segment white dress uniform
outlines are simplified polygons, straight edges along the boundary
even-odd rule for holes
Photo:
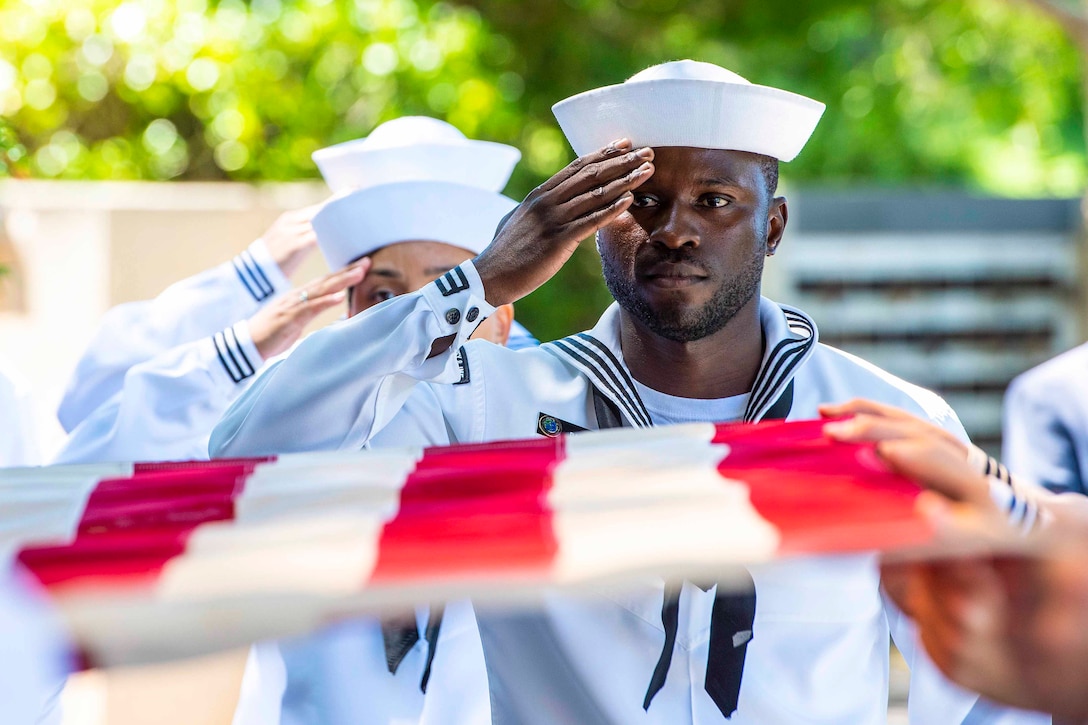
[[[15,371],[8,368],[0,360],[0,468],[38,465],[42,463],[41,452],[38,442],[31,396],[27,385]]]
[[[1088,388],[1085,384],[1088,371],[1088,345],[1080,345],[1022,374],[1013,380],[1006,393],[1004,401],[1003,458],[1008,468],[1021,478],[1042,485],[1055,492],[1088,494]]]
[[[231,408],[212,434],[212,455],[231,456],[369,446],[407,446],[478,442],[539,435],[549,417],[549,432],[617,426],[646,426],[654,423],[623,360],[618,338],[619,308],[613,304],[592,331],[519,352],[466,339],[491,310],[472,262],[467,262],[418,292],[398,297],[306,338],[290,356],[272,365]],[[912,666],[911,723],[993,722],[1030,716],[975,705],[978,698],[943,679],[915,643],[909,622],[882,596],[873,556],[843,556],[794,560],[752,570],[758,601],[733,723],[883,723],[886,717],[889,630]],[[680,593],[676,649],[664,684],[644,711],[644,696],[665,637],[661,617],[665,583],[659,581],[628,591],[602,590],[588,599],[550,595],[538,614],[513,616],[478,612],[490,687],[493,723],[717,723],[725,720],[704,688],[713,595],[687,584]],[[900,407],[966,437],[955,415],[941,399],[844,352],[817,343],[816,327],[804,313],[763,299],[759,309],[767,350],[740,419],[753,422],[786,405],[790,420],[817,417],[817,406],[862,396]],[[457,337],[449,350],[428,360],[433,341],[452,335]],[[397,340],[397,345],[373,345],[374,340]]]
[[[483,650],[473,610],[467,600],[445,604],[425,694],[420,689],[431,648],[425,638],[430,621],[428,608],[417,608],[415,619],[419,640],[410,648],[394,674],[389,673],[383,654],[385,645],[380,624],[371,617],[347,621],[310,636],[256,646],[249,660],[267,671],[281,661],[285,678],[281,721],[284,725],[341,724],[364,725],[438,725],[482,725],[492,722]],[[250,716],[251,704],[269,701],[266,693],[253,698],[242,697],[234,723],[268,723]]]
[[[34,595],[27,583],[13,574],[6,563],[0,563],[0,721],[14,725],[60,725],[62,717],[59,699],[68,673],[73,667],[61,624],[47,604]]]
[[[177,346],[210,337],[251,316],[275,296],[290,289],[292,285],[269,254],[263,240],[258,239],[234,259],[171,286],[153,300],[122,304],[107,311],[90,345],[80,360],[59,406],[57,415],[65,430],[69,432],[122,389],[126,375],[131,368]]]
[[[244,319],[204,339],[175,346],[129,368],[121,379],[121,389],[78,424],[55,459],[55,464],[121,461],[201,460],[207,458],[208,435],[216,422],[262,367],[265,361],[250,337],[247,323]]]

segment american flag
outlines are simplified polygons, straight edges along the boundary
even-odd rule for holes
[[[734,425],[698,424],[420,449],[407,448],[288,455],[263,459],[50,467],[0,470],[0,549],[15,557],[42,583],[59,608],[89,666],[110,666],[190,656],[273,637],[305,633],[347,616],[403,610],[416,604],[465,597],[506,604],[527,604],[542,591],[661,576],[726,581],[734,567],[794,555],[894,549],[928,542],[933,533],[913,509],[919,487],[887,469],[870,446],[838,443],[823,436],[821,420]]]

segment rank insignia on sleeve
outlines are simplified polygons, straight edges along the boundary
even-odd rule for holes
[[[553,416],[544,413],[540,413],[538,419],[537,430],[538,434],[550,437],[554,437],[563,433],[570,433],[586,431],[586,428],[573,424]]]
[[[455,268],[435,280],[435,284],[443,296],[447,297],[462,291],[469,289],[469,283],[464,273],[459,266]]]

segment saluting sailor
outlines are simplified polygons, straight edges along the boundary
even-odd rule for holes
[[[624,83],[583,93],[555,105],[555,114],[579,158],[528,195],[485,251],[414,294],[404,295],[308,338],[258,380],[233,406],[212,434],[213,456],[387,445],[472,442],[620,426],[639,427],[687,421],[756,421],[768,418],[814,418],[819,404],[864,396],[909,410],[964,437],[954,413],[940,398],[818,341],[816,324],[803,312],[759,296],[764,260],[779,249],[788,217],[786,199],[775,196],[779,161],[794,159],[813,131],[825,107],[809,98],[755,84],[712,64],[682,60],[651,67]],[[882,595],[874,557],[859,555],[791,561],[750,570],[755,589],[736,594],[657,581],[631,591],[602,590],[594,597],[547,596],[537,614],[479,614],[495,723],[882,723],[886,720],[889,628],[912,667],[911,722],[954,723],[981,716],[986,706],[941,678],[915,643],[909,623]],[[482,320],[543,284],[567,261],[581,239],[596,232],[606,282],[616,300],[592,330],[518,353],[467,340]]]
[[[194,292],[204,286],[226,293],[217,269],[177,284],[151,303],[135,303],[134,309],[125,310],[125,305],[110,311],[101,330],[112,334],[119,318],[140,319],[127,343],[118,338],[114,363],[91,370],[90,359],[103,360],[97,343],[85,356],[68,392],[70,422],[76,419],[75,412],[82,404],[94,404],[104,391],[114,391],[81,418],[53,462],[57,463],[81,463],[115,461],[196,460],[207,458],[207,440],[215,422],[269,360],[294,344],[307,326],[320,312],[342,303],[348,287],[362,279],[362,270],[348,269],[329,274],[297,290],[255,303],[259,309],[251,317],[235,320],[221,330],[195,340],[177,343],[151,354],[154,347],[213,326],[223,315],[190,298],[187,303],[177,298],[182,290]],[[153,311],[165,307],[179,313],[188,304],[195,318],[172,328]],[[249,306],[237,295],[226,306],[230,312]],[[225,299],[231,296],[212,293],[212,298]],[[96,383],[102,390],[90,390]],[[176,305],[164,304],[174,298]]]
[[[315,158],[331,186],[346,185],[357,189],[329,202],[313,220],[319,247],[331,269],[356,270],[361,275],[348,292],[348,316],[354,316],[395,297],[418,290],[483,251],[501,220],[516,207],[515,201],[500,194],[521,154],[511,146],[467,139],[450,124],[424,117],[407,117],[385,123],[366,138],[316,152]],[[248,663],[234,725],[280,721],[365,724],[418,723],[428,725],[490,722],[489,695],[481,645],[473,611],[467,602],[454,602],[442,609],[421,608],[397,622],[366,619],[347,622],[310,637],[254,646]],[[512,338],[513,306],[501,305],[473,333],[473,338],[503,346]],[[436,440],[442,438],[441,421],[433,421],[438,427],[428,434]],[[536,342],[524,331],[518,337],[522,346]],[[395,338],[373,340],[372,344],[397,345]],[[347,360],[328,360],[330,368],[345,364]]]
[[[501,193],[522,155],[518,149],[505,144],[466,138],[462,132],[447,122],[424,116],[406,116],[380,124],[367,137],[334,145],[314,152],[313,158],[329,186],[337,193],[411,181],[443,182]],[[388,219],[390,215],[427,215],[431,213],[451,214],[453,201],[433,204],[423,198],[408,204],[405,188],[389,193],[396,197],[391,206],[383,209],[378,197],[364,195],[347,204],[338,204],[320,223],[328,228],[320,245],[331,269],[338,269],[344,251],[362,257],[361,249],[378,250],[375,233],[398,242],[408,241],[412,232],[408,218]],[[478,251],[489,239],[470,238],[463,224],[475,224],[477,219],[486,219],[496,198],[488,196],[481,209],[463,208],[448,226],[415,219],[418,229],[460,250]],[[393,295],[418,289],[438,275],[432,274],[424,278],[417,277],[406,287],[402,280],[367,305],[362,298],[353,301],[349,316]],[[540,344],[524,326],[511,318],[506,345],[511,350]],[[399,245],[382,254],[406,255],[411,247]],[[442,269],[440,265],[428,264],[425,269]],[[412,254],[419,261],[429,255]],[[390,275],[373,274],[379,278],[390,279]],[[435,236],[434,228],[447,230]],[[464,215],[473,215],[471,219],[460,219]],[[416,237],[421,242],[432,237]]]
[[[321,205],[316,205],[283,213],[264,234],[233,259],[204,272],[171,285],[153,300],[125,303],[107,311],[71,377],[56,414],[65,431],[69,432],[122,389],[127,372],[133,367],[177,346],[213,337],[216,350],[229,362],[232,355],[239,363],[230,365],[230,377],[245,380],[256,371],[241,357],[252,349],[248,331],[235,324],[252,317],[278,296],[292,289],[288,279],[315,248],[316,240],[310,221]]]
[[[153,301],[122,305],[108,312],[95,341],[81,361],[61,407],[69,424],[82,417],[54,461],[58,463],[147,460],[182,460],[206,458],[210,430],[268,360],[290,348],[317,314],[344,302],[349,289],[363,281],[367,272],[331,249],[333,243],[354,251],[357,243],[334,242],[330,234],[322,248],[333,272],[296,290],[272,297],[243,295],[261,287],[266,293],[290,287],[283,275],[292,272],[312,249],[316,238],[310,219],[324,204],[282,216],[264,236],[231,262],[173,286]],[[315,156],[332,189],[342,195],[354,188],[424,178],[429,167],[433,177],[479,179],[484,186],[502,188],[520,155],[512,146],[467,140],[456,128],[435,119],[408,116],[379,126],[370,137],[319,151]],[[410,254],[406,245],[380,252],[389,259],[347,302],[350,315],[388,297],[415,289],[474,254],[480,242],[474,241],[468,248],[435,246]],[[492,330],[514,327],[511,307],[494,321]],[[341,218],[358,206],[336,201],[337,220],[353,225],[357,220]],[[266,274],[265,248],[275,250],[282,263]],[[523,345],[536,343],[525,328],[516,326],[514,340]],[[390,208],[370,205],[363,214],[387,220]],[[256,313],[218,328],[228,316],[257,306]],[[469,151],[476,151],[475,177],[462,171]],[[351,227],[337,232],[350,238]]]

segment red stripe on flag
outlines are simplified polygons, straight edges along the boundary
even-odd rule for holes
[[[714,443],[728,443],[731,452],[717,467],[722,476],[748,484],[752,504],[761,515],[777,527],[782,537],[780,549],[783,553],[811,553],[883,549],[926,542],[933,536],[930,526],[915,513],[914,504],[920,489],[916,483],[887,469],[871,445],[846,444],[823,436],[824,420],[718,425]]]
[[[54,590],[78,588],[122,588],[152,585],[167,562],[184,551],[185,544],[194,527],[182,527],[141,532],[116,532],[100,534],[79,535],[70,545],[26,549],[20,553],[19,560],[44,585]]]
[[[193,468],[180,471],[145,473],[126,479],[109,479],[101,481],[90,494],[79,525],[79,533],[101,533],[119,530],[154,528],[160,526],[196,526],[206,522],[229,519],[234,517],[234,500],[241,492],[247,471],[241,468],[214,467],[207,470]]]
[[[558,547],[547,502],[552,472],[564,455],[562,438],[478,444],[428,449],[403,486],[397,515],[385,525],[381,536],[379,554],[371,582],[379,583],[418,578],[443,579],[523,572],[529,575],[550,569]]]
[[[105,479],[99,482],[89,496],[74,541],[67,545],[29,548],[20,552],[19,559],[44,585],[53,589],[88,588],[117,588],[151,586],[169,561],[183,553],[189,536],[200,524],[233,519],[235,514],[234,501],[241,492],[246,478],[260,461],[236,460],[151,464],[138,464],[132,477]]]

